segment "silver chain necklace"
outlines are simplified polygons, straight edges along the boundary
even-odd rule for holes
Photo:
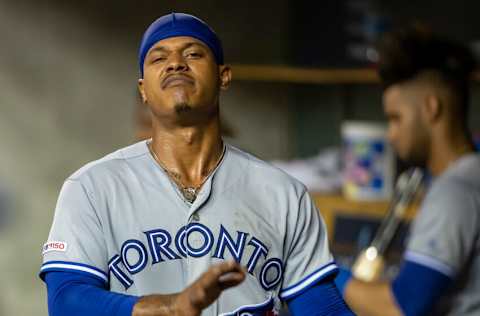
[[[201,183],[197,186],[191,187],[193,186],[186,186],[181,182],[177,173],[171,171],[165,167],[156,154],[153,149],[152,142],[151,139],[147,144],[147,146],[154,159],[176,185],[179,189],[186,201],[190,203],[194,202],[200,189],[209,177],[212,172],[216,169],[223,157],[226,150],[226,146],[223,146],[223,151],[216,163],[214,168],[209,172],[207,176],[205,176]]]

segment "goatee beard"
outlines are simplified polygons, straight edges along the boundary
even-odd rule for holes
[[[186,114],[192,111],[192,106],[186,103],[179,103],[174,106],[175,112],[179,115]]]

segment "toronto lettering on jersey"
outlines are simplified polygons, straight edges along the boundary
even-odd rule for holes
[[[209,254],[214,250],[211,256],[215,258],[223,259],[227,250],[236,262],[246,262],[246,269],[251,275],[261,261],[261,269],[257,277],[262,287],[267,291],[276,287],[282,280],[284,268],[283,263],[279,258],[267,258],[269,250],[266,245],[254,236],[248,237],[248,233],[237,231],[235,239],[222,224],[216,241],[210,229],[205,225],[198,223],[191,223],[180,228],[174,236],[164,229],[157,229],[144,232],[147,242],[145,243],[136,239],[130,239],[125,241],[120,249],[120,253],[113,256],[109,261],[109,272],[127,289],[134,284],[131,275],[139,273],[145,269],[150,258],[151,266],[169,260],[177,260],[188,257],[203,257]],[[190,245],[189,236],[194,233],[201,237],[198,245]],[[252,251],[249,258],[243,258],[243,254],[246,247],[251,247]]]

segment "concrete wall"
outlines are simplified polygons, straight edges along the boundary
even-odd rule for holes
[[[0,3],[0,37],[2,41],[0,64],[0,180],[14,193],[14,214],[7,229],[0,232],[0,262],[3,286],[0,292],[0,315],[47,315],[43,285],[37,277],[41,256],[41,247],[47,236],[58,191],[64,178],[84,163],[132,141],[133,130],[132,115],[133,68],[122,65],[123,59],[135,59],[133,54],[118,54],[113,58],[108,49],[121,49],[114,41],[104,41],[96,31],[80,20],[67,16],[47,7],[40,7],[34,12],[24,8],[9,6],[5,1]]]

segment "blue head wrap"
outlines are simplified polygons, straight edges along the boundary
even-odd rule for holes
[[[213,54],[218,65],[224,64],[222,44],[213,30],[203,21],[191,15],[182,13],[170,13],[159,18],[150,25],[144,34],[140,45],[139,54],[139,64],[141,76],[143,79],[143,71],[144,61],[149,49],[159,41],[168,38],[180,36],[187,36],[195,38],[203,42],[209,47]]]

